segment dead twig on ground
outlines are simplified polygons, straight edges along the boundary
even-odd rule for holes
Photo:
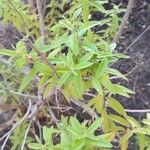
[[[130,14],[134,5],[134,1],[136,0],[129,0],[127,5],[127,9],[123,17],[122,21],[120,25],[117,33],[113,40],[114,43],[116,43],[120,37],[123,31],[128,20]]]
[[[133,39],[133,42],[126,48],[124,52],[125,52],[133,46],[145,33],[150,29],[150,25],[139,35],[138,35],[137,39],[136,37],[134,41]]]
[[[125,109],[126,112],[133,113],[149,113],[150,111],[150,109],[136,109],[138,110],[130,109]]]

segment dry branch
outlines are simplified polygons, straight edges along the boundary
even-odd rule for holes
[[[128,20],[130,14],[134,5],[134,1],[136,0],[129,0],[127,5],[127,9],[123,17],[122,21],[120,25],[117,33],[113,40],[114,43],[116,43],[120,37],[123,31]]]
[[[40,29],[41,36],[43,37],[43,44],[45,44],[46,40],[46,33],[45,28],[44,15],[42,7],[42,1],[40,0],[36,0],[37,7],[39,19]]]

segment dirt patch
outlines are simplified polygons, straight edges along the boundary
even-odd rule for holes
[[[149,101],[150,95],[150,1],[146,0],[142,1],[141,0],[137,0],[134,8],[131,14],[127,28],[125,29],[121,39],[120,40],[120,45],[118,46],[118,50],[119,52],[123,52],[130,56],[130,59],[126,60],[122,60],[118,61],[115,67],[125,74],[129,74],[128,79],[129,77],[129,82],[123,82],[124,85],[135,91],[135,95],[131,96],[131,98],[129,99],[123,97],[119,97],[119,98],[123,103],[125,107],[125,108],[132,109],[146,109],[150,108],[150,99]],[[138,114],[134,115],[138,117],[140,117],[144,115]]]

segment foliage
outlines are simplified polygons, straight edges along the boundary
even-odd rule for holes
[[[3,16],[3,20],[13,22],[15,26],[27,35],[38,37],[37,40],[32,43],[30,39],[23,38],[16,45],[15,50],[3,49],[0,50],[0,55],[8,56],[14,61],[14,65],[20,70],[23,70],[26,66],[31,67],[30,72],[26,75],[25,73],[18,92],[24,92],[28,88],[32,89],[31,83],[37,75],[40,80],[38,84],[38,91],[42,88],[44,89],[42,95],[44,100],[46,100],[50,92],[55,87],[60,90],[68,101],[72,99],[84,101],[84,94],[91,91],[91,88],[95,90],[96,95],[88,101],[87,106],[93,109],[99,115],[103,118],[101,121],[97,120],[91,126],[87,127],[87,122],[79,123],[76,118],[71,117],[69,123],[62,118],[62,127],[58,129],[43,127],[43,132],[44,144],[41,143],[38,137],[36,137],[38,143],[30,143],[29,147],[33,149],[64,149],[68,150],[73,149],[93,149],[99,147],[107,148],[111,147],[110,141],[114,140],[115,136],[121,137],[119,143],[122,150],[127,149],[129,138],[134,134],[136,134],[139,141],[140,149],[144,149],[147,141],[143,147],[143,140],[150,135],[149,118],[149,114],[146,120],[143,120],[144,126],[140,125],[136,120],[128,115],[118,100],[114,99],[115,94],[128,97],[135,92],[119,84],[113,83],[113,78],[120,78],[125,80],[129,80],[122,73],[111,67],[119,58],[128,58],[127,56],[115,52],[116,44],[111,42],[114,35],[118,28],[120,19],[117,15],[124,11],[118,5],[113,5],[112,9],[106,9],[104,4],[108,3],[107,0],[103,0],[99,1],[95,0],[79,0],[71,1],[63,0],[60,4],[52,0],[47,6],[50,10],[50,12],[45,14],[46,32],[48,32],[47,44],[42,44],[43,37],[39,37],[36,31],[39,27],[36,23],[36,15],[28,12],[28,7],[23,5],[20,1],[14,1],[18,8],[19,14],[6,3],[1,0],[3,10],[6,14]],[[92,14],[94,12],[98,12],[103,14],[102,20],[98,21],[93,19]],[[107,134],[95,136],[94,131],[99,127],[102,122],[102,131]],[[53,134],[60,136],[60,143],[56,145],[53,144]],[[29,26],[28,30],[22,30],[23,22],[21,15]],[[96,27],[104,27],[99,32],[95,32]],[[67,6],[68,10],[64,10],[65,6]],[[54,18],[52,14],[56,14]],[[49,20],[53,21],[49,24]],[[7,10],[8,14],[5,11]]]
[[[93,124],[88,127],[87,126],[87,121],[85,121],[82,123],[79,122],[75,117],[71,117],[68,124],[67,119],[68,118],[62,118],[61,126],[59,130],[52,127],[48,128],[44,126],[43,128],[43,132],[44,144],[41,144],[40,139],[39,141],[37,137],[37,142],[39,143],[31,143],[29,144],[29,148],[34,149],[40,149],[47,150],[45,149],[56,150],[91,150],[98,147],[109,148],[113,146],[109,143],[110,138],[111,139],[110,135],[106,134],[95,136],[94,132],[99,128],[102,122],[103,121],[99,119],[93,122]],[[55,134],[60,134],[60,143],[55,145],[53,144],[53,140],[52,135]]]

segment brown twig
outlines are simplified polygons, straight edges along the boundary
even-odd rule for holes
[[[120,25],[117,33],[113,40],[114,43],[116,43],[120,37],[123,31],[128,20],[130,14],[134,5],[134,1],[136,0],[129,0],[127,5],[127,9],[123,17],[122,21]]]
[[[58,120],[55,115],[49,104],[47,102],[48,107],[48,111],[50,115],[55,123],[58,129],[60,127],[59,124]]]
[[[39,19],[40,29],[41,36],[43,37],[43,44],[45,44],[46,40],[46,34],[45,27],[44,16],[42,6],[42,1],[40,0],[36,0],[37,7]]]
[[[27,40],[29,46],[36,52],[43,62],[49,66],[52,70],[54,74],[54,76],[55,74],[58,79],[60,78],[58,73],[57,72],[55,68],[47,59],[45,55],[42,54],[44,53],[41,53],[39,49],[33,44],[32,43],[31,41]]]

